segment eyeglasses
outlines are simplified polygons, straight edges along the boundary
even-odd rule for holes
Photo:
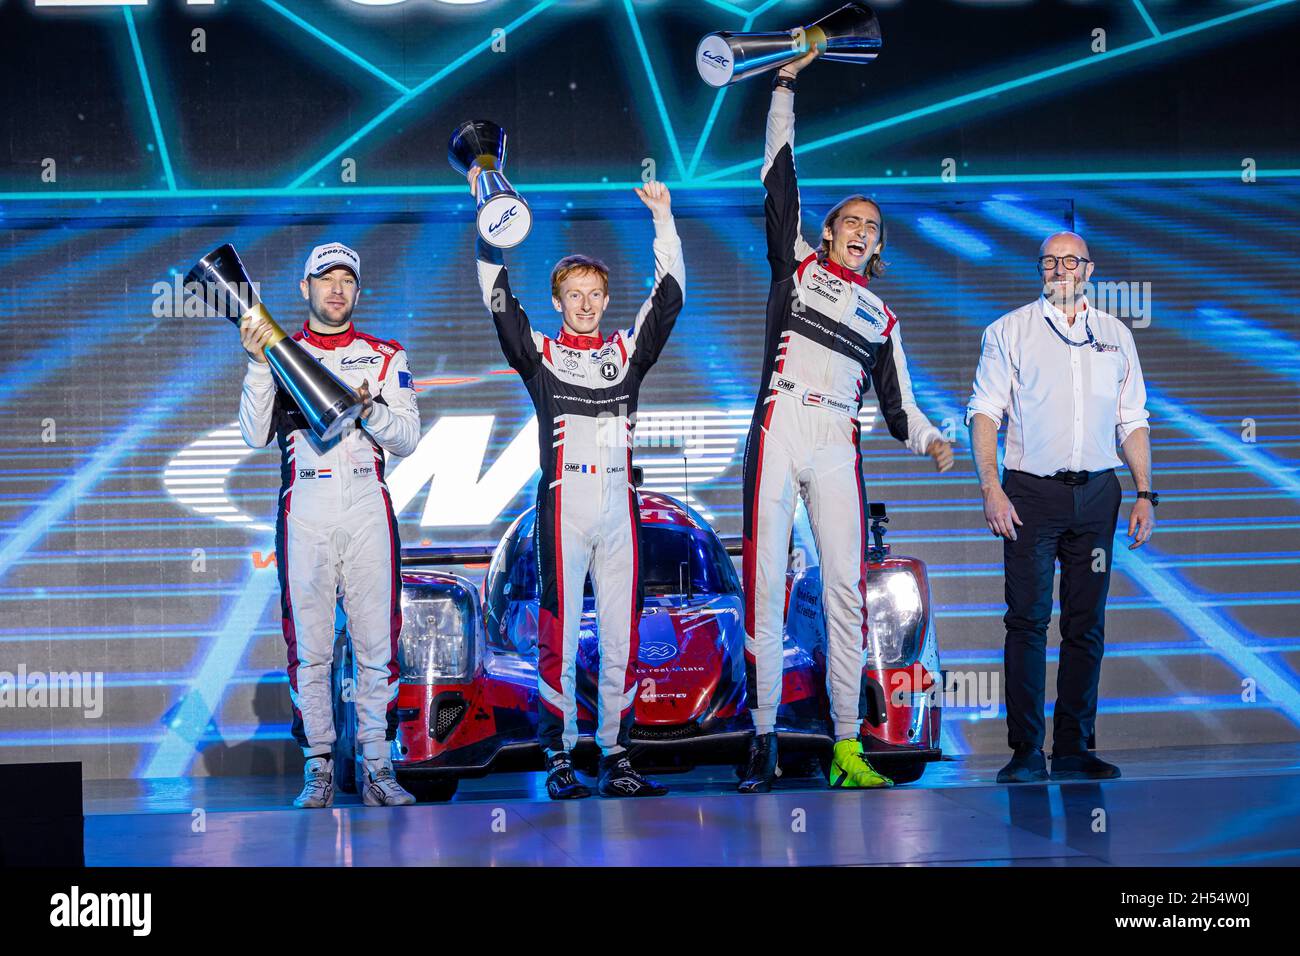
[[[1038,266],[1043,271],[1051,271],[1055,269],[1059,261],[1068,270],[1072,271],[1078,268],[1081,264],[1093,261],[1083,257],[1071,255],[1059,257],[1052,255],[1043,255],[1038,260]]]

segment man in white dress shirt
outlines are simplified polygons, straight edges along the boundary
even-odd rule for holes
[[[1151,536],[1158,497],[1151,488],[1149,431],[1145,387],[1132,335],[1120,320],[1089,305],[1086,293],[1094,266],[1083,238],[1065,231],[1043,241],[1037,262],[1043,290],[1039,299],[1001,317],[986,328],[966,418],[989,531],[1003,538],[1006,611],[1004,656],[1008,735],[1013,758],[997,775],[1000,783],[1027,782],[1049,778],[1043,752],[1047,633],[1052,611],[1055,562],[1060,561],[1061,638],[1053,728],[1052,779],[1094,779],[1120,776],[1119,769],[1093,755],[1099,675],[1104,648],[1104,618],[1116,524],[1122,493],[1114,468],[1127,462],[1138,492],[1129,514],[1130,549],[1139,547]],[[1001,483],[997,473],[997,435],[1005,414],[1008,421]]]

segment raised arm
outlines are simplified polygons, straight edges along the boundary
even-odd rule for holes
[[[815,251],[804,239],[801,232],[801,208],[793,155],[794,123],[794,90],[777,85],[773,90],[767,120],[764,158],[761,177],[766,192],[765,211],[768,258],[774,279],[781,280],[792,274],[800,263]],[[816,50],[811,54],[782,68],[779,75],[793,84],[793,76],[817,55]]]
[[[526,380],[532,378],[540,368],[539,355],[541,337],[533,331],[525,311],[510,289],[508,274],[500,250],[489,245],[479,238],[477,242],[477,275],[484,302],[492,316],[502,350],[509,364]]]
[[[656,362],[673,328],[684,303],[685,272],[681,243],[671,211],[671,199],[668,189],[660,183],[653,181],[635,191],[652,212],[655,234],[653,245],[655,272],[651,293],[641,306],[629,335],[631,346],[631,360],[643,375]]]

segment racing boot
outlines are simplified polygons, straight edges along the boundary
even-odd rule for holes
[[[737,788],[739,793],[767,793],[771,791],[774,781],[779,775],[777,737],[775,731],[763,734],[756,734],[751,740],[747,764],[743,772],[744,776]]]
[[[327,756],[318,756],[308,759],[304,769],[304,787],[294,801],[294,806],[298,808],[327,808],[332,806],[334,793],[333,770],[333,760]]]
[[[880,774],[873,768],[864,755],[861,741],[856,739],[835,741],[832,761],[828,776],[828,783],[831,788],[886,788],[894,786],[892,780]]]
[[[640,775],[633,767],[626,751],[621,751],[611,755],[602,756],[599,766],[599,790],[602,796],[611,797],[641,797],[666,795],[668,789]]]
[[[563,750],[550,755],[547,762],[546,790],[549,797],[554,800],[582,799],[591,796],[591,790],[580,782],[575,773],[569,754]]]
[[[414,804],[416,800],[414,796],[404,789],[397,780],[390,759],[363,761],[361,788],[363,803],[367,806],[398,806]]]

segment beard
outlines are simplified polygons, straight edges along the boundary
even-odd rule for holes
[[[350,323],[355,307],[355,302],[346,308],[346,310],[339,319],[332,318],[327,314],[317,309],[314,305],[310,307],[310,311],[313,318],[320,324],[335,328],[342,328]]]

